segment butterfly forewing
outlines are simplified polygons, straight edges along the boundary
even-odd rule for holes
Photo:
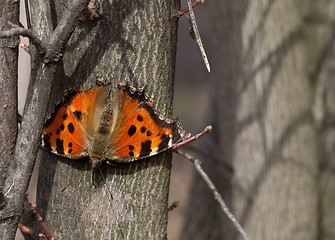
[[[110,84],[104,85],[96,86],[88,90],[77,93],[73,92],[65,96],[64,100],[56,106],[55,110],[45,123],[42,138],[42,146],[59,155],[62,155],[71,158],[80,158],[88,155],[88,151],[93,137],[98,128],[101,115],[107,103],[110,89]]]
[[[164,118],[159,115],[152,105],[152,101],[143,92],[132,88],[127,85],[119,85],[119,89],[115,99],[114,105],[119,107],[114,108],[113,115],[115,123],[112,128],[110,139],[106,155],[108,159],[120,162],[128,162],[136,159],[143,158],[154,155],[171,147],[182,139],[184,132],[177,120],[171,121]]]

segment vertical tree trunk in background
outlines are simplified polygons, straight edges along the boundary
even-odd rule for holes
[[[335,1],[319,1],[312,4],[313,14],[308,20],[311,27],[310,29],[307,48],[310,49],[308,57],[311,67],[309,73],[311,79],[315,85],[313,111],[315,118],[315,123],[318,135],[318,150],[319,168],[320,172],[318,178],[318,234],[317,239],[328,240],[334,239],[335,235],[335,231],[334,227],[335,223],[335,195],[334,191],[335,187],[335,179],[334,175],[335,161],[335,150],[334,146],[335,142],[335,73],[335,18],[334,13],[335,5]]]
[[[98,172],[95,173],[95,185],[91,181],[92,171],[89,166],[88,159],[74,160],[65,159],[43,151],[40,160],[39,175],[37,195],[37,204],[44,219],[50,229],[58,239],[166,239],[167,211],[167,201],[171,163],[171,153],[165,153],[156,157],[116,167],[103,165],[102,170],[107,182],[105,185]],[[112,83],[112,97],[118,82],[128,82],[137,87],[147,86],[147,92],[153,99],[157,108],[164,115],[171,117],[176,43],[177,18],[173,16],[179,8],[179,1],[127,1],[110,1],[94,2],[100,15],[97,20],[80,22],[66,47],[66,51],[62,59],[63,63],[59,71],[57,83],[54,87],[54,94],[51,104],[62,98],[64,90],[69,86],[74,89],[86,89],[95,84],[96,75]],[[54,26],[61,17],[67,3],[57,1],[50,4]],[[38,14],[44,6],[37,1],[31,1],[33,29],[40,23]],[[107,187],[111,190],[114,200],[111,200]]]
[[[17,132],[17,112],[18,114],[17,96],[18,60],[18,49],[19,37],[8,39],[0,39],[0,117],[0,188],[2,188],[5,180],[8,167],[13,155]],[[3,1],[0,5],[0,31],[10,29],[9,21],[18,25],[19,17],[19,1]]]
[[[334,44],[335,34],[334,1],[278,1],[209,1],[211,15],[213,64],[213,104],[212,115],[214,119],[213,143],[209,148],[221,161],[204,162],[204,166],[214,180],[225,200],[251,239],[334,239],[334,233],[334,151]],[[204,184],[197,178],[194,184],[189,206],[185,228],[181,239],[236,239],[240,237],[223,214]],[[233,167],[234,171],[231,175],[223,166],[228,163]]]

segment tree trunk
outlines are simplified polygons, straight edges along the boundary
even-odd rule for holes
[[[88,159],[73,160],[62,158],[42,150],[40,156],[39,176],[37,194],[37,205],[48,227],[58,239],[166,239],[167,211],[167,202],[171,161],[171,152],[165,153],[158,156],[119,166],[113,167],[106,164],[102,166],[103,175],[106,180],[106,185],[97,170],[94,174],[95,182],[91,181],[92,172]],[[58,83],[53,86],[54,94],[51,101],[51,109],[54,102],[62,98],[64,90],[70,87],[77,90],[86,89],[95,84],[96,75],[112,83],[112,97],[118,82],[127,82],[136,87],[147,86],[146,91],[154,101],[157,109],[166,116],[171,117],[176,43],[177,18],[175,16],[179,6],[178,1],[103,1],[94,3],[100,16],[96,19],[80,22],[67,45],[62,59],[63,63],[58,70]],[[54,24],[60,19],[67,3],[56,1],[52,7]],[[40,5],[37,1],[31,1],[33,22],[36,27]],[[112,200],[107,188],[109,188],[113,196]]]
[[[0,114],[0,188],[2,189],[5,180],[8,167],[10,162],[13,158],[13,155],[18,127],[17,121],[18,111],[17,95],[18,63],[18,49],[19,37],[14,37],[10,39],[0,39]],[[2,31],[10,28],[8,21],[18,25],[19,18],[19,1],[5,1],[1,4],[0,11],[0,30]]]
[[[334,181],[328,167],[333,165],[333,150],[334,132],[327,132],[322,119],[320,127],[316,125],[316,112],[321,111],[316,104],[316,83],[321,86],[321,100],[329,99],[325,104],[330,105],[334,88],[321,83],[319,74],[329,58],[333,69],[334,50],[334,1],[309,2],[293,1],[209,1],[211,15],[213,58],[213,106],[211,114],[214,120],[213,142],[208,148],[219,161],[204,162],[210,175],[238,220],[244,227],[250,239],[333,239],[334,208],[333,191]],[[212,195],[196,176],[190,200],[185,229],[181,239],[236,239],[241,238],[220,210]],[[325,157],[323,162],[324,172],[320,174],[320,153]],[[228,171],[224,164],[228,164],[234,168],[233,174]],[[327,88],[331,90],[325,99],[324,93]],[[334,129],[333,122],[329,128]]]
[[[10,164],[8,171],[1,198],[0,219],[0,239],[14,239],[17,228],[22,212],[23,207],[27,192],[28,186],[32,173],[41,139],[42,128],[48,100],[51,91],[51,87],[56,71],[58,65],[57,56],[58,58],[78,21],[79,16],[87,5],[89,0],[73,0],[69,9],[64,15],[66,17],[62,19],[57,27],[48,39],[51,30],[48,25],[49,20],[43,11],[39,12],[39,25],[43,25],[44,31],[38,33],[38,37],[44,39],[44,44],[38,44],[41,42],[35,39],[34,42],[36,46],[40,46],[38,53],[34,55],[34,47],[30,47],[31,52],[34,63],[31,74],[26,101],[21,124],[18,133],[13,160]],[[44,3],[40,6],[46,6]]]
[[[335,159],[334,149],[335,139],[335,104],[335,72],[333,71],[335,64],[335,17],[334,15],[335,1],[320,1],[311,6],[314,11],[313,17],[309,17],[309,21],[311,26],[309,34],[308,48],[314,50],[309,52],[308,57],[312,67],[309,73],[311,80],[315,83],[313,111],[314,115],[315,123],[317,130],[319,170],[318,181],[318,214],[317,218],[318,228],[318,234],[317,239],[327,240],[334,239],[335,235],[335,231],[334,227],[335,221],[335,212],[334,195],[335,179],[334,175]]]

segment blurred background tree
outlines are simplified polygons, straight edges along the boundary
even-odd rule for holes
[[[192,150],[203,161],[202,165],[213,180],[229,206],[252,239],[334,239],[335,212],[333,190],[335,186],[334,176],[334,79],[335,1],[297,1],[280,0],[232,1],[207,1],[194,9],[204,44],[209,56],[213,73],[207,73],[196,44],[188,35],[188,24],[185,16],[179,20],[174,113],[188,132],[199,132],[206,124],[213,124],[214,132],[185,149]],[[239,235],[222,212],[202,179],[195,172],[193,184],[191,178],[193,165],[175,155],[171,180],[170,202],[177,200],[181,203],[175,210],[169,213],[169,239],[239,239]],[[186,7],[186,1],[182,1],[182,8]]]
[[[335,1],[240,1],[208,1],[210,50],[212,69],[210,80],[205,80],[211,84],[211,105],[206,115],[213,124],[213,132],[205,149],[212,157],[203,158],[203,166],[214,180],[225,200],[251,239],[334,239],[335,210],[334,203],[334,119],[334,61]],[[184,226],[180,239],[239,239],[237,232],[220,210],[211,193],[196,174],[187,206]]]

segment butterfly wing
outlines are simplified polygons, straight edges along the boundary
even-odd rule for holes
[[[163,117],[159,114],[153,106],[153,102],[146,96],[143,89],[139,90],[126,85],[119,84],[115,99],[114,100],[112,110],[113,114],[113,123],[111,127],[111,133],[108,147],[106,153],[106,158],[113,161],[120,162],[129,162],[138,159],[154,155],[172,147],[172,146],[181,141],[184,135],[184,131],[177,120],[170,120]]]
[[[42,146],[56,154],[72,158],[80,158],[88,155],[93,135],[99,126],[100,117],[107,103],[111,85],[107,84],[108,85],[98,85],[88,90],[79,92],[71,92],[64,97],[63,101],[56,105],[55,109],[49,118],[45,122],[42,135]]]

